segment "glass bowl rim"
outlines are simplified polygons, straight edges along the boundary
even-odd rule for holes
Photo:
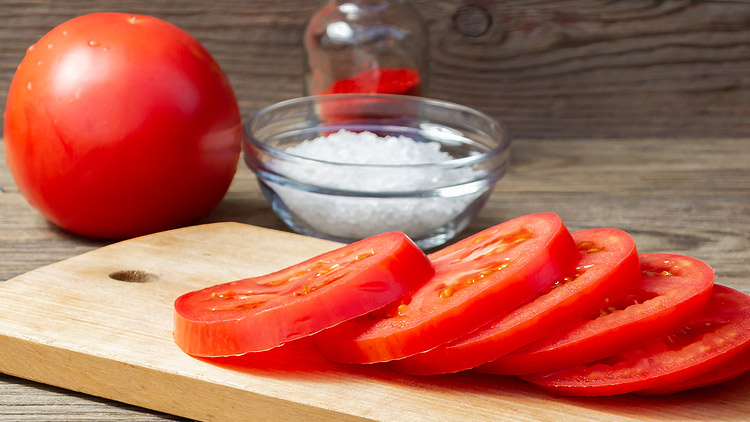
[[[386,94],[326,94],[298,97],[280,101],[262,108],[251,115],[243,124],[243,143],[250,145],[284,161],[293,161],[315,163],[336,168],[352,168],[391,169],[408,167],[413,168],[443,168],[447,169],[468,166],[478,162],[489,161],[494,157],[505,152],[510,147],[511,137],[507,126],[501,121],[479,110],[463,105],[447,101],[423,97]],[[414,103],[422,103],[434,107],[447,108],[471,114],[488,122],[500,136],[497,144],[488,150],[474,155],[446,160],[411,164],[407,163],[399,164],[349,163],[306,157],[270,147],[253,136],[251,130],[252,124],[260,117],[275,110],[306,103],[315,103],[324,98],[329,102],[338,99],[372,99],[395,100]]]

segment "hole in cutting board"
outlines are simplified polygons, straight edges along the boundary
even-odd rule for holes
[[[156,281],[159,277],[157,275],[149,273],[145,271],[139,270],[119,270],[121,271],[116,271],[109,274],[109,277],[115,280],[119,281],[141,283]]]

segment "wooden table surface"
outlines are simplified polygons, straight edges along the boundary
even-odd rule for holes
[[[501,180],[488,204],[461,237],[527,212],[550,211],[560,214],[571,230],[608,226],[630,231],[642,252],[677,252],[703,259],[715,268],[718,282],[750,293],[750,42],[750,5],[741,1],[694,2],[677,0],[662,2],[575,0],[561,1],[415,1],[431,26],[433,85],[431,96],[471,105],[505,120],[515,135],[510,172]],[[63,20],[92,11],[113,10],[152,14],[179,24],[203,42],[227,72],[237,92],[244,116],[275,101],[296,96],[301,92],[300,38],[305,19],[316,8],[313,1],[226,0],[214,2],[187,0],[178,4],[167,1],[37,1],[4,3],[0,12],[0,100],[4,103],[7,86],[26,47]],[[57,229],[30,207],[16,189],[2,153],[0,157],[0,281],[104,245]],[[152,421],[177,418],[6,376],[0,373],[0,421],[66,421],[97,420]],[[252,173],[241,164],[229,194],[206,221],[233,221],[286,230],[260,193]]]
[[[513,148],[511,171],[498,184],[489,202],[462,236],[519,215],[540,211],[557,212],[572,230],[596,227],[617,227],[631,232],[641,252],[667,251],[687,254],[703,259],[716,269],[717,282],[750,292],[750,139],[677,139],[542,140],[516,139]],[[25,202],[14,186],[7,168],[4,164],[0,169],[0,279],[6,279],[41,266],[79,254],[102,244],[63,232],[50,225]],[[115,420],[159,420],[170,417],[5,376],[0,376],[0,420]],[[229,194],[207,221],[236,221],[270,228],[285,229],[260,193],[252,173],[241,166]]]

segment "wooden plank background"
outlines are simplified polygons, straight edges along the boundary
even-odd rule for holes
[[[507,122],[516,138],[511,171],[465,235],[519,214],[534,211],[558,211],[573,230],[610,224],[633,232],[643,251],[667,250],[692,254],[715,265],[721,281],[750,293],[750,176],[750,0],[413,0],[430,26],[432,86],[430,96],[476,107]],[[208,48],[228,75],[236,91],[244,116],[279,100],[298,96],[302,93],[301,37],[306,19],[321,2],[307,0],[0,0],[0,108],[4,105],[9,82],[26,49],[57,24],[81,14],[106,10],[147,14],[163,18],[190,32]],[[102,245],[55,229],[30,207],[16,190],[0,153],[0,281]],[[167,420],[169,416],[0,375],[0,421]],[[273,228],[285,228],[268,207],[248,170],[242,167],[232,190],[208,221],[238,221]]]
[[[432,82],[429,96],[470,105],[505,120],[515,137],[537,138],[662,136],[679,137],[745,136],[750,134],[750,1],[740,0],[412,0],[430,25]],[[147,14],[163,18],[187,30],[204,44],[227,73],[237,93],[244,116],[277,101],[302,95],[302,36],[306,20],[321,2],[310,0],[3,0],[0,10],[0,103],[4,105],[8,84],[27,47],[53,27],[74,16],[96,11],[117,11]]]

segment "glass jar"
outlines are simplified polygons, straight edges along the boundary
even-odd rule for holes
[[[413,6],[405,0],[332,0],[312,16],[305,30],[304,45],[306,54],[305,67],[305,95],[312,95],[332,93],[378,93],[412,95],[425,95],[428,73],[428,38],[426,24]]]

